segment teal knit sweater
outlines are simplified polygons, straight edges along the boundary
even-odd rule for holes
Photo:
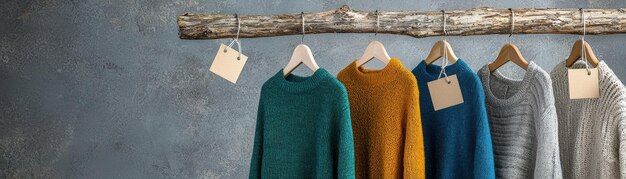
[[[313,75],[306,77],[291,75],[283,77],[282,70],[268,80],[262,87],[258,111],[249,178],[354,178],[354,148],[348,99],[345,87],[336,79],[324,69],[320,68]]]

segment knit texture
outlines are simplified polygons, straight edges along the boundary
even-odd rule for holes
[[[427,66],[423,60],[412,72],[417,78],[420,93],[419,97],[424,136],[424,147],[426,159],[426,178],[495,178],[495,173],[492,146],[485,106],[483,89],[478,77],[460,58],[456,63],[446,66],[445,70],[448,75],[456,75],[460,86],[464,102],[435,112],[427,83],[437,79],[442,67],[433,64]]]
[[[558,64],[551,73],[558,117],[560,149],[563,172],[565,178],[626,178],[626,89],[610,68],[603,61],[598,64],[599,77],[600,97],[595,99],[569,99],[567,68],[563,62]],[[572,68],[584,68],[584,61],[577,61]]]
[[[282,70],[268,80],[262,87],[258,111],[249,178],[354,178],[354,149],[350,115],[350,109],[346,91],[343,85],[324,69],[320,67],[312,76],[304,77],[293,75],[283,77]]]
[[[562,178],[559,151],[557,118],[549,74],[531,61],[522,80],[515,80],[505,77],[498,71],[491,73],[487,65],[478,71],[485,91],[487,109],[495,159],[496,173],[497,178]]]
[[[424,178],[424,158],[422,130],[418,97],[417,82],[409,70],[404,67],[398,59],[392,58],[383,70],[369,70],[362,67],[357,67],[355,61],[338,73],[338,78],[345,86],[348,92],[350,103],[352,121],[355,143],[355,151],[356,173],[357,178]]]

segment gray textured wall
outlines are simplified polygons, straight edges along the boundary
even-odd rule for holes
[[[247,1],[147,0],[31,0],[15,1],[3,0],[0,10],[0,178],[246,178],[251,150],[258,97],[262,83],[286,64],[292,49],[300,40],[299,36],[243,39],[244,53],[251,57],[236,86],[209,72],[208,68],[220,43],[227,43],[229,39],[194,41],[178,39],[175,15],[185,12],[210,13],[268,14],[321,11],[347,4],[355,9],[374,10],[426,10],[459,9],[486,6],[506,8],[511,7],[536,7],[607,8],[626,7],[625,0],[574,2],[567,0],[533,1],[498,0],[385,2],[363,1],[289,1],[275,0],[263,2]],[[306,36],[305,41],[312,49],[319,65],[335,74],[359,55],[372,38],[372,34],[324,34]],[[547,71],[567,56],[576,35],[516,35],[513,39],[527,59],[532,59]],[[506,35],[449,37],[455,52],[475,70],[495,57],[500,47],[506,40]],[[404,36],[379,34],[379,38],[386,46],[390,55],[401,58],[406,67],[412,69],[426,56],[429,49],[438,37],[418,39]],[[621,79],[626,79],[625,56],[626,35],[587,36],[597,55],[611,66]],[[520,75],[521,71],[508,64],[505,70]],[[310,74],[305,69],[298,69],[295,73]]]

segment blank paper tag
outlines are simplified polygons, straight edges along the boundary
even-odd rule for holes
[[[239,52],[223,44],[221,44],[216,56],[213,61],[211,66],[209,70],[214,73],[220,76],[233,83],[237,83],[236,82],[246,62],[248,57],[242,54],[239,60],[236,58],[239,56]],[[226,48],[226,52],[224,51]]]
[[[456,75],[447,76],[450,81],[449,84],[445,78],[441,78],[437,80],[431,81],[427,83],[430,94],[433,104],[434,110],[436,111],[459,104],[464,102],[459,83]]]
[[[591,68],[589,75],[586,69],[568,69],[569,94],[571,100],[572,99],[599,98],[599,89],[598,68]]]

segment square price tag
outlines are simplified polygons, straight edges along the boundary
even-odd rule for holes
[[[239,52],[223,44],[222,43],[211,65],[209,70],[214,73],[223,78],[233,83],[236,83],[241,72],[246,62],[248,57],[242,54],[238,60]]]
[[[427,83],[433,105],[435,111],[456,105],[464,102],[459,83],[456,75],[447,76],[450,81],[449,83],[445,78],[441,78]]]
[[[599,98],[599,89],[598,68],[591,68],[589,72],[585,69],[568,69],[568,86],[570,99],[578,99],[595,98]]]

